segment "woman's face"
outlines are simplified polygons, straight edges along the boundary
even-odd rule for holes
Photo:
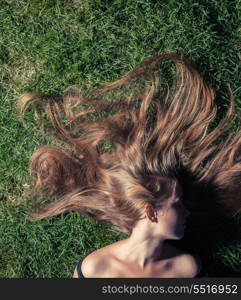
[[[182,194],[182,190],[180,185],[178,185],[176,190],[176,194],[171,197],[170,202],[166,208],[162,209],[157,209],[157,214],[158,222],[153,224],[155,224],[155,229],[156,233],[162,234],[164,236],[168,239],[179,239],[183,237],[185,228],[185,224],[184,224],[188,215],[190,214],[183,204],[182,199],[183,195]]]

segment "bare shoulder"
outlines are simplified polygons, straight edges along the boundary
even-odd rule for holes
[[[119,241],[112,244],[103,247],[96,250],[92,252],[83,259],[81,266],[81,271],[84,277],[88,278],[99,278],[105,276],[111,268],[113,261],[113,254],[112,256],[113,249],[122,241]],[[77,270],[75,269],[74,273],[73,278],[77,278]]]
[[[96,255],[95,251],[86,256],[82,261],[81,266],[81,271],[84,277],[94,277],[95,273],[96,275],[96,270],[98,266],[99,262],[98,255]],[[77,270],[77,266],[76,266],[74,271],[73,278],[79,278]]]
[[[192,278],[196,276],[198,273],[200,269],[201,265],[201,261],[199,260],[194,256],[188,253],[184,253],[179,256],[177,262],[176,260],[175,268],[178,275],[180,277]]]
[[[174,246],[170,244],[168,244],[168,248],[171,253],[175,255],[175,268],[176,272],[178,275],[178,277],[194,277],[198,274],[201,267],[201,259],[198,257],[193,255],[182,249],[179,249]]]
[[[107,268],[108,264],[108,260],[107,256],[103,253],[102,253],[101,249],[99,249],[89,254],[83,261],[81,266],[81,270],[85,278],[96,278],[101,277],[102,272]]]

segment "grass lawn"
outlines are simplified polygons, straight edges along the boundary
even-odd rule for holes
[[[121,239],[126,236],[80,216],[77,212],[70,212],[53,218],[35,222],[27,221],[28,208],[32,205],[25,200],[30,186],[29,159],[35,149],[46,144],[55,145],[47,133],[43,133],[33,117],[33,110],[29,107],[25,120],[29,128],[25,129],[17,118],[16,101],[21,93],[32,92],[62,94],[65,88],[72,85],[80,85],[85,89],[93,88],[102,83],[116,80],[125,74],[144,59],[160,52],[176,52],[186,54],[196,62],[196,67],[216,93],[219,119],[226,112],[228,95],[226,86],[230,82],[239,113],[241,105],[241,28],[240,24],[241,14],[241,1],[223,0],[194,1],[188,0],[171,1],[137,0],[130,1],[118,0],[27,0],[9,1],[1,0],[0,5],[0,99],[1,103],[0,122],[0,277],[20,278],[55,277],[62,278],[71,277],[77,261],[90,251]],[[233,219],[221,220],[218,229],[225,233],[220,236],[218,246],[212,250],[212,277],[241,277],[241,216]],[[232,238],[228,238],[230,229],[233,233]],[[200,241],[208,248],[206,241]]]

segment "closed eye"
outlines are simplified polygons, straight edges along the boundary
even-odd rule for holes
[[[178,207],[182,207],[183,205],[182,198],[177,198],[175,202],[174,201],[174,206]]]

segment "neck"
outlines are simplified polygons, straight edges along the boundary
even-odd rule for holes
[[[130,237],[125,240],[124,247],[121,249],[122,253],[122,257],[126,262],[135,263],[143,269],[150,263],[155,261],[163,257],[165,240],[164,237],[157,237],[149,235],[143,236],[139,236],[134,233],[132,233]]]

